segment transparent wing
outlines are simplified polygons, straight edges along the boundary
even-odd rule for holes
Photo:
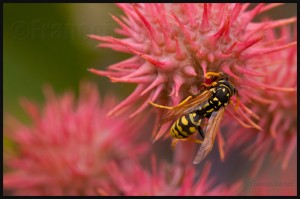
[[[212,96],[212,92],[209,90],[207,90],[205,91],[199,95],[193,98],[192,98],[185,103],[181,105],[181,104],[178,105],[173,107],[173,109],[169,110],[168,111],[162,122],[164,123],[174,119],[176,119],[191,112],[196,109],[208,99]]]
[[[209,120],[207,128],[206,127],[205,137],[200,147],[199,148],[197,153],[194,159],[193,163],[196,164],[200,163],[207,155],[211,150],[212,150],[216,135],[217,132],[221,123],[224,113],[225,109],[226,108],[222,107],[217,111],[213,112]]]

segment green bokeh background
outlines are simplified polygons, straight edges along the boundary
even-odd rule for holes
[[[132,86],[117,84],[111,84],[107,78],[97,76],[87,71],[88,68],[94,68],[103,69],[107,66],[113,63],[124,59],[130,55],[118,53],[108,49],[102,49],[96,48],[98,42],[87,37],[88,34],[107,35],[115,35],[114,28],[118,25],[110,18],[109,13],[113,13],[118,16],[122,12],[113,4],[69,4],[61,3],[49,4],[29,3],[23,4],[7,3],[3,5],[4,12],[3,30],[4,49],[3,47],[4,81],[3,93],[4,101],[4,113],[9,113],[16,116],[22,120],[26,120],[26,116],[23,110],[19,105],[19,99],[24,96],[41,104],[44,100],[42,89],[44,85],[49,84],[54,88],[55,92],[59,94],[68,89],[78,92],[79,82],[83,79],[89,80],[97,82],[100,92],[104,94],[109,90],[115,92],[120,97],[125,97],[131,90]]]

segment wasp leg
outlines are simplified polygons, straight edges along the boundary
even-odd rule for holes
[[[190,137],[189,137],[184,140],[188,141],[193,142],[200,144],[204,141],[197,139]]]
[[[148,103],[155,107],[159,108],[172,110],[173,108],[174,107],[165,106],[154,103],[150,101]]]
[[[200,144],[204,141],[190,137],[183,139],[173,139],[171,145],[171,149],[174,150],[176,145],[178,142],[179,141],[185,141],[194,142]]]
[[[171,146],[172,150],[174,150],[177,143],[178,143],[179,139],[173,139],[172,144],[171,142]]]
[[[192,96],[190,96],[188,97],[180,103],[177,105],[171,107],[167,106],[160,105],[152,102],[150,100],[149,102],[152,106],[164,109],[168,109],[171,110],[175,107],[181,106],[186,103],[186,102],[192,98]]]
[[[192,96],[190,96],[188,97],[177,105],[173,107],[181,106],[185,104],[186,102],[192,98]]]
[[[201,82],[201,86],[204,86],[205,88],[209,88],[211,85],[212,84],[202,83]]]
[[[236,103],[234,107],[234,111],[237,111],[240,103],[240,101],[238,97],[236,100]],[[229,102],[233,104],[234,103],[233,100],[229,100],[231,101]]]
[[[240,103],[240,99],[237,91],[236,92],[236,96],[237,94],[236,100],[236,104],[234,108],[235,111],[237,111]]]
[[[213,87],[218,83],[216,82],[212,82],[211,84],[203,83],[201,83],[201,85],[207,88]]]
[[[202,129],[200,125],[198,128],[198,131],[202,138],[204,139],[204,135],[205,137],[203,129]]]

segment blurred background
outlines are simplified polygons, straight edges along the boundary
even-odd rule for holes
[[[113,92],[121,100],[130,94],[135,86],[131,84],[111,83],[107,78],[97,76],[87,71],[88,68],[104,69],[109,65],[118,62],[131,56],[126,54],[119,53],[109,49],[101,48],[96,47],[98,42],[87,37],[88,34],[102,35],[100,36],[109,35],[119,37],[114,31],[114,28],[118,27],[117,23],[111,18],[109,14],[118,16],[122,13],[120,9],[113,4],[92,4],[74,3],[70,4],[62,3],[43,4],[33,3],[19,4],[13,3],[4,3],[3,8],[3,92],[4,121],[6,113],[12,114],[25,123],[29,122],[29,119],[19,105],[19,101],[20,97],[24,97],[42,104],[44,100],[42,89],[44,85],[49,84],[54,88],[55,92],[59,94],[68,89],[72,90],[77,93],[79,84],[82,79],[90,80],[96,82],[99,88],[100,93],[104,95],[108,92]],[[297,11],[296,4],[286,4],[263,14],[275,19],[286,18],[296,16]],[[219,159],[217,151],[214,151],[214,158]],[[229,173],[232,169],[229,164],[227,169]],[[4,147],[8,144],[4,139]],[[219,169],[216,166],[214,170]]]
[[[4,112],[8,112],[26,119],[18,103],[19,96],[25,96],[40,102],[43,100],[42,87],[46,84],[51,84],[56,92],[61,92],[66,89],[70,89],[78,91],[78,84],[81,79],[88,79],[93,81],[97,81],[101,91],[105,92],[108,87],[104,87],[109,83],[107,78],[101,78],[88,72],[87,69],[92,67],[97,68],[104,68],[110,64],[123,59],[127,56],[110,50],[96,48],[97,43],[87,37],[88,34],[107,35],[114,35],[114,28],[116,24],[109,15],[109,13],[120,14],[120,10],[112,4],[65,4],[4,4],[4,33],[3,37],[4,43],[3,54],[4,62],[4,66],[3,70],[4,74]],[[110,90],[115,90],[122,98],[130,91],[128,86],[114,84],[110,84]]]

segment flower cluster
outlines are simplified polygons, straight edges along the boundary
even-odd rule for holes
[[[246,195],[269,196],[296,196],[297,194],[297,175],[295,175],[297,172],[297,159],[296,154],[295,154],[293,159],[289,162],[292,162],[286,167],[288,168],[284,171],[279,172],[277,171],[281,169],[276,166],[276,167],[269,168],[267,169],[255,178],[251,179],[249,182],[245,183],[246,193]]]
[[[241,103],[245,102],[255,89],[265,89],[276,90],[280,88],[261,82],[254,81],[254,77],[263,77],[264,73],[257,69],[265,65],[256,58],[294,46],[297,42],[283,43],[277,40],[271,40],[265,36],[267,30],[297,21],[296,17],[272,21],[252,22],[253,18],[262,13],[280,5],[281,4],[260,4],[249,10],[249,4],[219,3],[210,3],[186,4],[118,4],[126,15],[119,18],[111,16],[121,27],[115,31],[125,37],[121,38],[106,36],[89,35],[94,39],[102,42],[98,47],[106,47],[117,51],[134,54],[131,58],[110,66],[105,71],[90,69],[90,71],[96,74],[109,77],[113,82],[124,82],[137,84],[135,91],[126,99],[113,109],[109,114],[113,114],[132,105],[140,102],[140,106],[132,115],[136,115],[148,107],[148,100],[164,105],[172,106],[177,104],[188,96],[197,94],[200,90],[200,84],[205,82],[205,73],[210,71],[227,73],[240,93]],[[228,111],[233,117],[246,127],[261,128],[245,113],[249,112],[247,107],[242,106],[236,113],[232,110]],[[169,123],[161,127],[158,132],[157,125],[164,114],[164,110],[158,110],[156,125],[153,131],[154,141],[163,136],[169,126]],[[288,92],[294,89],[286,88]],[[252,92],[248,92],[249,88]]]
[[[109,166],[111,177],[114,181],[109,185],[98,189],[99,195],[115,195],[115,194],[127,196],[137,196],[141,195],[146,196],[203,196],[207,195],[211,196],[218,195],[223,195],[234,196],[240,193],[242,186],[242,182],[237,182],[230,186],[225,185],[221,183],[216,184],[216,180],[212,177],[210,177],[211,164],[207,162],[202,170],[200,175],[197,174],[196,170],[192,165],[186,166],[175,164],[168,164],[165,162],[160,162],[159,166],[155,156],[152,156],[151,163],[151,172],[141,167],[141,164],[137,162],[128,162],[121,167],[113,162]]]
[[[80,91],[80,99],[75,103],[73,93],[68,92],[61,97],[56,97],[51,89],[47,88],[45,93],[47,102],[41,111],[37,105],[27,100],[23,100],[22,104],[31,118],[33,123],[31,127],[24,125],[12,118],[9,119],[7,130],[4,134],[8,137],[17,145],[19,152],[14,154],[6,154],[4,163],[10,171],[5,173],[3,179],[4,189],[12,191],[14,195],[96,195],[96,189],[104,182],[108,181],[108,175],[104,167],[110,161],[118,162],[124,159],[134,159],[145,152],[147,146],[145,142],[137,142],[138,137],[137,133],[145,120],[141,119],[137,123],[132,119],[131,121],[122,116],[118,117],[107,117],[107,112],[115,105],[115,101],[113,97],[106,97],[102,103],[98,95],[97,88],[93,83],[82,83]]]
[[[235,129],[228,137],[228,146],[237,146],[249,143],[246,152],[250,159],[255,160],[256,164],[253,171],[253,176],[257,173],[268,154],[272,153],[272,159],[279,161],[283,169],[287,167],[290,157],[296,148],[297,134],[297,99],[296,95],[297,71],[297,48],[295,46],[282,51],[275,52],[259,58],[261,63],[265,63],[265,67],[260,69],[260,70],[265,72],[266,76],[258,81],[264,84],[283,88],[284,91],[276,91],[264,90],[251,95],[247,104],[251,109],[259,117],[258,124],[262,127],[261,131],[250,130],[245,133],[245,130],[240,128]],[[292,41],[296,41],[296,27],[294,30],[294,38],[291,34],[291,26],[285,26],[280,29],[280,33],[277,37],[274,30],[266,31],[266,37],[270,41],[268,45],[273,46],[279,43],[283,45]],[[285,92],[284,88],[294,88],[294,92]],[[277,41],[274,45],[273,41]]]

